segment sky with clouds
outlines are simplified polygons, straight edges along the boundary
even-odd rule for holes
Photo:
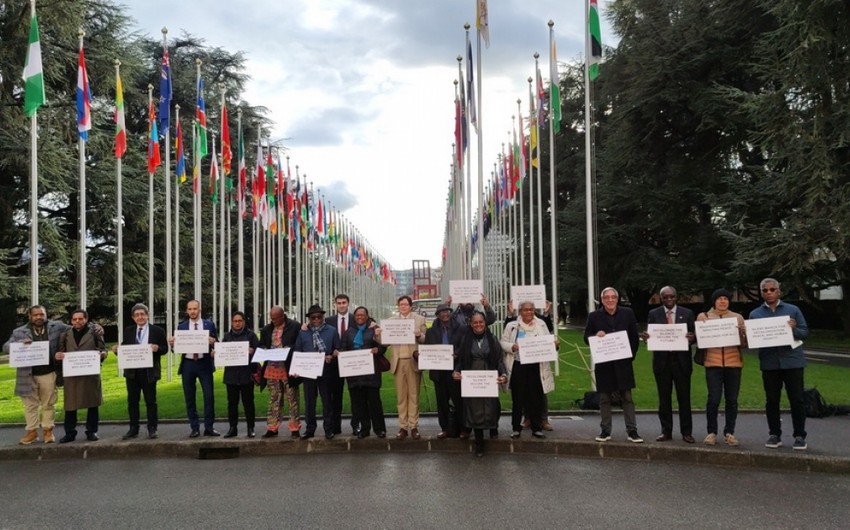
[[[139,32],[158,39],[164,25],[172,38],[184,31],[203,39],[209,45],[246,53],[246,68],[251,80],[243,97],[252,104],[266,106],[275,125],[269,136],[289,149],[290,160],[359,231],[395,269],[410,268],[412,259],[430,259],[432,267],[440,264],[454,130],[454,81],[458,76],[457,55],[464,55],[464,23],[472,24],[471,39],[475,39],[475,0],[266,0],[219,2],[159,0],[124,0]],[[540,53],[544,78],[548,73],[548,20],[553,20],[560,62],[581,60],[584,48],[584,6],[582,0],[489,0],[491,47],[482,49],[483,88],[482,111],[485,176],[489,173],[511,126],[520,97],[527,112],[528,77],[533,74],[535,51]],[[472,160],[477,160],[475,136],[470,139]],[[600,0],[603,20],[607,0]],[[603,41],[606,45],[607,23],[603,25]]]

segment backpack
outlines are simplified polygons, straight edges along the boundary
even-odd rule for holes
[[[804,389],[804,396],[806,416],[812,418],[822,418],[833,415],[834,412],[832,407],[827,403],[820,392],[815,388]]]
[[[600,401],[598,392],[593,391],[589,391],[584,394],[583,398],[576,399],[575,404],[582,410],[600,410]],[[618,392],[611,393],[611,407],[622,407],[622,401]]]

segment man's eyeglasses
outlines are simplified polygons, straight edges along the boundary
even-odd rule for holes
[[[770,293],[774,292],[778,290],[777,288],[763,288],[762,291],[764,293]]]
[[[309,320],[321,320],[323,317],[320,315],[311,315],[307,318],[309,318]]]

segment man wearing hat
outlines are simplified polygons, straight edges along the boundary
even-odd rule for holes
[[[463,426],[461,414],[463,409],[461,399],[460,382],[452,379],[452,370],[430,370],[429,377],[434,383],[439,423],[441,430],[437,435],[437,439],[444,439],[448,437],[457,437]],[[460,327],[456,320],[452,318],[452,310],[449,304],[441,304],[435,311],[436,319],[430,328],[426,331],[424,343],[431,345],[450,345],[454,343],[455,336],[459,334]]]
[[[341,412],[334,405],[337,401],[333,393],[337,391],[339,375],[337,359],[341,343],[339,334],[335,328],[327,324],[324,319],[325,311],[318,305],[312,305],[307,312],[308,328],[300,331],[292,350],[294,352],[322,352],[325,356],[325,364],[322,376],[315,380],[304,378],[303,382],[305,399],[305,408],[306,428],[305,433],[300,436],[302,440],[313,438],[317,427],[316,410],[316,400],[317,394],[321,397],[323,408],[323,428],[326,439],[333,439],[335,426],[338,425]]]

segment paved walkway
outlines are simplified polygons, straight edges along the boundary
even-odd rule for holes
[[[711,448],[700,443],[705,434],[703,413],[695,413],[697,444],[687,444],[677,435],[669,442],[654,442],[661,429],[655,413],[643,412],[638,414],[638,429],[646,442],[638,444],[627,441],[621,415],[615,413],[612,441],[597,444],[593,439],[599,431],[599,415],[579,412],[565,412],[551,415],[554,431],[547,432],[544,440],[533,439],[529,431],[523,431],[520,440],[510,440],[509,420],[503,413],[499,440],[488,441],[487,452],[548,454],[570,457],[671,461],[689,464],[715,465],[850,474],[850,416],[807,420],[809,449],[805,451],[791,450],[790,415],[783,413],[783,423],[786,427],[783,439],[785,446],[779,449],[768,449],[763,446],[768,435],[765,417],[759,413],[740,413],[735,431],[741,446],[729,447],[722,442]],[[293,440],[284,434],[274,439],[263,439],[264,422],[259,422],[255,439],[246,439],[244,423],[240,423],[240,437],[230,439],[204,437],[188,439],[189,427],[185,422],[168,422],[159,426],[160,439],[148,440],[143,426],[140,438],[123,442],[120,437],[128,430],[125,423],[106,423],[101,425],[98,442],[86,442],[82,427],[77,441],[66,444],[44,444],[40,441],[27,446],[17,445],[24,429],[19,425],[0,425],[0,460],[38,460],[43,459],[176,457],[205,458],[225,458],[244,456],[340,452],[471,452],[471,442],[455,439],[437,440],[438,425],[435,416],[425,416],[421,421],[422,440],[394,440],[396,419],[388,416],[388,438],[382,440],[373,436],[360,440],[350,435],[347,419],[343,422],[344,434],[325,441],[320,427],[316,438],[308,441]],[[223,434],[227,429],[226,421],[221,420],[215,426]],[[56,426],[57,440],[63,435],[62,426]]]

